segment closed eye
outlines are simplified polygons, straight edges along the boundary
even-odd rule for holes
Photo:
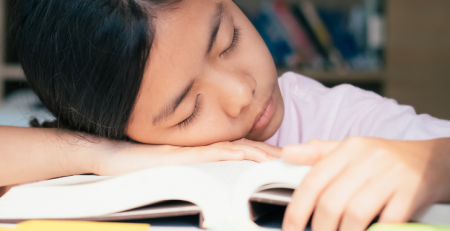
[[[198,95],[196,99],[196,103],[194,109],[192,113],[189,117],[177,124],[177,126],[181,128],[185,128],[189,126],[197,117],[201,108],[200,99],[200,95]]]
[[[237,48],[240,41],[241,35],[241,29],[235,27],[234,29],[234,33],[232,42],[228,48],[224,51],[221,53],[219,57],[223,57],[223,56],[228,54],[233,51]]]

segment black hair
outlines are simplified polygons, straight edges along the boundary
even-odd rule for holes
[[[155,11],[173,6],[182,0],[17,0],[13,30],[21,63],[29,85],[56,119],[55,126],[63,128],[78,131],[110,139],[127,140],[126,128],[138,95],[145,68],[155,34]]]

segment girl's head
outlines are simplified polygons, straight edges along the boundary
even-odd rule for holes
[[[277,73],[270,54],[263,41],[248,19],[231,0],[19,0],[16,35],[22,64],[30,85],[48,108],[57,118],[61,125],[67,128],[114,139],[130,139],[145,143],[187,146],[204,145],[216,142],[233,140],[245,137],[250,139],[262,141],[271,137],[281,124],[284,112],[283,103],[277,80]]]

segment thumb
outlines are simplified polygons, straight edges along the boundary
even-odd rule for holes
[[[341,142],[335,141],[325,141],[313,140],[304,144],[296,145],[290,145],[283,148],[282,153],[282,157],[284,161],[291,164],[302,165],[314,165],[322,159],[331,153],[339,146]]]

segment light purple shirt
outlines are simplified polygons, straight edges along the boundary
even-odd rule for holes
[[[450,137],[450,121],[438,119],[425,114],[417,115],[411,106],[399,105],[395,100],[382,97],[372,92],[367,91],[345,84],[330,89],[314,80],[292,72],[288,72],[278,79],[285,106],[285,112],[284,119],[279,129],[273,137],[265,142],[275,146],[283,147],[290,144],[300,144],[313,139],[326,140],[342,140],[351,136],[375,137],[398,140],[422,140],[446,137]]]

